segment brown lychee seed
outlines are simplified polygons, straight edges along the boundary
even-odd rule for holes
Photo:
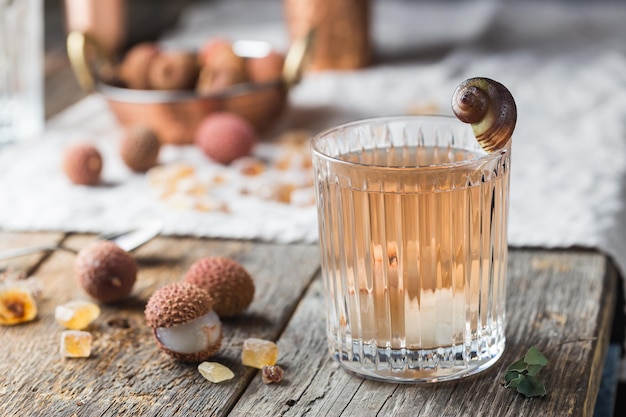
[[[149,42],[145,42],[136,45],[128,51],[119,67],[118,76],[128,88],[135,89],[150,89],[148,74],[153,61],[159,54],[159,49],[156,44]]]
[[[103,165],[103,159],[98,149],[93,145],[86,143],[79,143],[70,146],[64,150],[62,165],[64,173],[73,184],[82,185],[95,185],[100,182]]]
[[[128,296],[131,292],[136,280],[137,272],[136,262],[130,254],[111,241],[98,241],[82,249],[78,254],[75,260],[75,273],[78,283],[85,292],[96,300],[106,303],[118,301]]]
[[[167,51],[159,54],[153,61],[149,70],[149,82],[152,89],[163,90],[182,90],[193,89],[197,81],[199,69],[196,56],[194,53],[182,51]]]
[[[133,171],[138,172],[146,172],[157,164],[160,148],[160,142],[157,135],[153,130],[146,126],[136,126],[127,130],[122,138],[120,145],[120,155],[125,164]]]
[[[153,329],[153,335],[159,348],[178,361],[195,363],[204,361],[215,354],[221,346],[222,334],[222,323],[213,308],[213,298],[204,290],[189,283],[177,282],[165,286],[156,291],[147,302],[144,313],[147,324]]]
[[[245,268],[234,260],[224,257],[206,257],[195,262],[190,268],[184,277],[183,282],[195,285],[207,291],[214,300],[213,310],[221,317],[229,317],[242,313],[251,303],[254,297],[255,287],[252,278]]]

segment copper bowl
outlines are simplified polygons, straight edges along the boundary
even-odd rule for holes
[[[241,83],[208,95],[201,95],[191,90],[172,91],[154,90],[140,90],[118,87],[101,81],[107,78],[105,74],[112,72],[112,61],[106,55],[95,40],[87,34],[79,32],[72,32],[68,35],[67,44],[68,54],[76,76],[82,88],[87,91],[96,91],[106,98],[108,105],[122,127],[145,125],[154,129],[162,142],[172,144],[184,144],[193,143],[196,129],[202,120],[210,113],[220,111],[233,112],[245,118],[260,132],[266,131],[274,124],[286,106],[289,89],[299,82],[312,38],[312,33],[301,40],[293,43],[286,54],[284,67],[280,78],[265,83]],[[260,44],[261,42],[239,41]]]

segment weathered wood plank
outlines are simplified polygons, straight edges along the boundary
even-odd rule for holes
[[[232,412],[231,416],[267,415],[296,416],[495,416],[592,416],[610,330],[610,324],[615,301],[616,271],[602,255],[584,252],[514,251],[510,255],[508,290],[508,312],[507,347],[502,359],[490,370],[462,381],[433,385],[402,385],[382,383],[366,380],[344,371],[328,356],[325,337],[322,286],[319,278],[314,282],[279,341],[281,352],[279,361],[286,369],[286,380],[279,386],[266,386],[255,378]],[[506,366],[522,357],[532,344],[545,351],[551,362],[539,375],[548,388],[549,394],[544,399],[528,399],[500,386]]]
[[[43,263],[36,274],[44,282],[44,297],[40,302],[40,316],[34,323],[0,329],[0,391],[2,395],[0,415],[49,415],[52,409],[57,416],[107,416],[130,415],[173,416],[206,415],[222,416],[227,414],[256,372],[240,364],[242,341],[248,337],[277,338],[315,275],[319,264],[317,247],[309,245],[280,245],[225,241],[209,241],[193,239],[158,238],[141,248],[135,255],[140,267],[139,277],[131,299],[119,304],[103,307],[103,314],[91,328],[94,337],[93,356],[88,359],[64,359],[58,354],[59,336],[62,330],[54,321],[54,307],[67,300],[85,297],[75,283],[72,274],[74,255],[64,252],[57,252]],[[202,256],[221,255],[232,257],[242,263],[254,277],[257,289],[253,303],[247,313],[236,319],[224,320],[224,339],[222,348],[214,359],[230,367],[237,376],[232,381],[217,385],[205,381],[193,366],[176,363],[158,349],[143,318],[143,308],[148,297],[160,286],[180,279],[191,264]],[[67,244],[78,248],[86,244],[91,237],[73,236]]]
[[[53,244],[61,242],[66,234],[59,232],[8,232],[0,230],[0,252],[2,251],[31,246]],[[48,256],[49,253],[43,252],[33,254],[4,260],[0,260],[0,272],[7,270],[22,273],[29,274],[44,257]]]

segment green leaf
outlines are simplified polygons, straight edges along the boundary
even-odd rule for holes
[[[531,365],[535,365],[544,366],[548,364],[548,359],[536,348],[533,345],[528,351],[525,356],[523,360],[526,364]]]
[[[527,375],[517,384],[517,392],[518,392],[528,397],[532,397],[545,396],[547,392],[545,387],[536,377]]]
[[[531,376],[536,376],[542,368],[544,366],[540,365],[528,365],[527,368],[527,374]]]
[[[521,374],[516,372],[512,372],[509,374],[508,372],[505,376],[505,379],[506,383],[504,384],[505,388],[517,388],[520,382],[524,377],[525,376]]]
[[[524,361],[525,360],[520,359],[512,364],[507,368],[506,372],[517,371],[515,372],[520,372],[526,369],[527,365]]]
[[[536,397],[546,395],[547,391],[544,385],[536,377],[542,368],[548,364],[548,360],[536,347],[532,346],[525,355],[523,359],[517,360],[508,367],[504,376],[505,381],[502,385],[506,388],[516,388],[517,392],[528,397]]]
[[[507,371],[505,374],[504,379],[505,377],[505,382],[507,382],[517,377],[522,374],[517,371]]]

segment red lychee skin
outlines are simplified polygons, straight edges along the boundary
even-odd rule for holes
[[[202,95],[210,95],[208,94],[219,92],[231,86],[244,82],[248,80],[245,68],[236,68],[226,67],[220,68],[209,65],[205,65],[200,72],[196,86],[196,91]]]
[[[212,38],[205,42],[198,52],[198,60],[200,65],[204,65],[212,63],[218,63],[226,59],[230,59],[234,54],[232,50],[232,44],[229,40],[221,38]]]
[[[247,70],[250,80],[256,83],[260,83],[279,80],[281,76],[285,59],[284,55],[272,50],[269,54],[263,57],[255,58],[249,58],[247,61]]]
[[[129,50],[125,56],[119,68],[119,78],[125,83],[128,88],[135,89],[150,89],[148,74],[153,61],[159,54],[159,48],[155,43],[145,42],[136,45]]]
[[[103,160],[101,154],[95,146],[85,143],[71,145],[71,146],[65,149],[63,157],[63,171],[71,182],[78,185],[95,185],[99,183],[103,166]]]
[[[245,268],[237,262],[227,257],[207,257],[197,260],[190,268],[181,282],[194,285],[204,290],[211,296],[214,302],[213,309],[220,317],[230,317],[241,313],[253,302],[255,287],[252,278]]]
[[[176,282],[167,285],[155,291],[148,301],[145,308],[144,313],[147,324],[152,328],[165,327],[171,327],[177,325],[186,323],[208,314],[213,308],[213,299],[205,290],[201,288],[188,283],[180,282]]]
[[[78,253],[74,264],[76,279],[83,290],[94,299],[105,303],[109,303],[121,300],[129,295],[134,285],[137,273],[137,263],[131,255],[111,241],[98,241],[84,248]]]
[[[250,155],[251,152],[257,140],[257,135],[250,123],[241,117],[233,113],[223,112],[217,112],[209,115],[202,121],[196,131],[195,142],[205,154],[207,156],[216,162],[226,165],[239,158]]]
[[[193,89],[197,81],[199,70],[196,55],[190,52],[178,51],[170,51],[166,52],[161,52],[152,62],[148,74],[149,84],[152,89],[163,90],[184,90]]]
[[[122,138],[120,145],[120,155],[125,164],[134,172],[146,172],[157,164],[160,148],[160,142],[155,132],[151,129],[145,126],[136,126],[127,130]]]
[[[198,58],[201,68],[196,87],[197,92],[204,95],[214,93],[239,83],[242,83],[248,80],[245,58],[238,55],[233,51],[231,42],[225,39],[219,38],[212,38],[204,44],[198,53]]]

